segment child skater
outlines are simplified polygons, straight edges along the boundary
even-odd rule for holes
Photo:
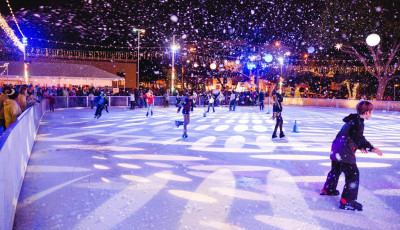
[[[190,113],[193,113],[193,109],[194,105],[193,97],[190,93],[181,103],[178,109],[177,113],[179,113],[182,107],[183,107],[182,113],[184,117],[184,121],[175,121],[176,126],[179,128],[180,125],[184,125],[184,128],[182,138],[186,138],[188,137],[187,132],[187,127],[190,121]]]
[[[364,119],[368,119],[372,116],[373,106],[369,101],[361,101],[356,105],[357,114],[351,114],[343,119],[345,123],[332,143],[330,159],[332,160],[331,165],[331,170],[328,175],[323,189],[321,195],[330,195],[334,196],[339,195],[339,191],[336,188],[338,183],[339,177],[342,172],[345,174],[345,185],[342,194],[339,209],[354,210],[362,211],[362,205],[356,201],[357,199],[359,183],[359,171],[356,162],[355,152],[358,148],[363,153],[367,153],[367,149],[381,156],[382,156],[382,152],[378,148],[374,148],[366,139],[363,135],[364,129]]]

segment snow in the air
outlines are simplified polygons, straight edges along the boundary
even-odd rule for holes
[[[346,211],[338,208],[340,197],[326,197],[319,194],[330,168],[329,154],[331,142],[343,124],[342,118],[355,110],[349,109],[285,106],[283,114],[284,128],[288,141],[272,141],[271,136],[274,123],[267,111],[260,112],[258,107],[238,107],[236,112],[229,112],[227,107],[217,107],[215,113],[208,113],[203,117],[204,107],[196,107],[189,126],[187,139],[181,139],[182,129],[174,127],[174,120],[182,120],[182,113],[177,113],[175,107],[166,108],[156,107],[153,117],[146,118],[144,109],[128,110],[120,108],[112,108],[99,119],[93,119],[94,109],[60,109],[45,114],[41,123],[26,174],[18,204],[15,219],[15,229],[248,229],[400,229],[400,208],[398,201],[400,194],[400,129],[398,112],[374,111],[371,119],[365,122],[365,136],[375,146],[382,150],[384,156],[380,157],[374,153],[362,154],[357,152],[357,162],[360,172],[360,187],[358,201],[365,206],[362,212]],[[343,174],[337,189],[342,191],[344,180]],[[299,133],[292,133],[295,120]]]

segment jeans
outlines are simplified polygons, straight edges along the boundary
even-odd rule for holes
[[[231,99],[230,104],[229,111],[235,111],[236,103],[236,99],[232,100]]]
[[[50,104],[49,106],[49,110],[52,111],[54,111],[54,104]]]
[[[261,100],[259,101],[260,111],[263,110],[264,110],[264,102],[265,101]]]
[[[148,115],[150,111],[152,116],[153,113],[152,108],[153,108],[153,104],[147,104],[147,113]]]
[[[190,122],[190,114],[183,114],[184,118],[184,133],[187,133],[187,127]]]
[[[209,112],[210,108],[211,105],[214,113],[215,111],[214,106],[214,102],[213,102],[208,104],[208,108],[207,112]]]

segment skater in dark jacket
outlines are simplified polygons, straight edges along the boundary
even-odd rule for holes
[[[359,171],[356,162],[355,152],[358,148],[363,153],[367,153],[367,150],[377,153],[381,157],[382,153],[378,148],[374,148],[366,139],[363,135],[364,129],[364,119],[368,120],[371,116],[373,109],[373,105],[367,101],[362,101],[356,106],[357,114],[351,114],[343,119],[345,123],[337,135],[332,144],[330,159],[332,160],[331,169],[327,177],[327,179],[323,189],[321,195],[339,195],[339,191],[336,189],[341,172],[345,173],[345,185],[343,190],[339,208],[349,210],[357,210],[362,211],[362,205],[355,200],[357,200],[359,183]]]
[[[180,125],[184,125],[184,129],[182,137],[185,138],[187,138],[188,137],[187,132],[187,127],[190,122],[190,113],[193,113],[193,109],[194,105],[193,97],[192,95],[188,95],[182,102],[179,107],[177,112],[178,114],[183,107],[182,113],[184,117],[184,121],[175,121],[176,126],[179,127]]]
[[[102,94],[101,95],[97,97],[94,101],[94,102],[97,106],[97,107],[94,117],[95,118],[99,119],[100,118],[102,114],[102,109],[103,111],[106,101],[105,96],[106,95]]]
[[[282,110],[283,110],[281,102],[283,101],[283,100],[282,96],[278,93],[277,89],[277,85],[273,90],[271,94],[273,103],[273,117],[272,115],[271,119],[276,119],[276,123],[273,134],[272,135],[272,139],[276,139],[277,137],[277,130],[279,126],[280,132],[280,138],[285,138],[285,136],[283,132],[283,125]]]

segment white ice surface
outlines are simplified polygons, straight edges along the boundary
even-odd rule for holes
[[[374,145],[382,149],[384,156],[380,158],[373,153],[365,155],[357,152],[360,172],[360,188],[358,201],[365,206],[362,212],[345,211],[338,209],[339,197],[325,197],[319,195],[329,169],[330,144],[343,123],[341,118],[355,111],[347,109],[285,106],[283,111],[284,127],[288,142],[270,140],[275,122],[269,119],[271,115],[254,108],[240,107],[234,112],[229,112],[227,108],[216,108],[216,113],[207,113],[207,117],[203,117],[203,108],[195,108],[188,129],[188,139],[181,140],[182,129],[174,126],[174,120],[182,120],[182,113],[176,114],[176,108],[155,108],[153,117],[146,118],[144,109],[128,110],[113,107],[99,119],[93,119],[94,109],[64,109],[46,113],[42,120],[26,174],[15,217],[14,229],[240,229],[400,229],[400,117],[398,112],[374,111],[372,118],[366,122],[365,136]],[[292,133],[295,119],[300,133]],[[344,180],[343,174],[339,183],[338,190],[342,191]]]

